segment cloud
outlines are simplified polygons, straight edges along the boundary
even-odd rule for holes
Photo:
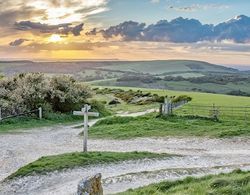
[[[193,4],[189,6],[175,6],[173,5],[168,7],[168,9],[172,9],[176,11],[185,12],[191,12],[203,10],[214,9],[228,9],[229,7],[228,5],[220,4]]]
[[[124,41],[137,40],[143,39],[142,38],[142,33],[146,25],[145,23],[140,23],[131,21],[127,21],[116,26],[112,26],[109,28],[108,29],[99,31],[103,36],[105,38],[111,38],[115,36],[121,36]],[[93,30],[87,33],[87,35],[96,35],[96,29]]]
[[[185,43],[194,43],[203,41],[220,42],[227,40],[237,43],[250,43],[250,17],[245,16],[241,15],[231,20],[215,25],[202,24],[199,20],[191,19],[184,18],[180,17],[173,20],[172,21],[162,20],[154,24],[147,26],[143,23],[134,22],[132,21],[124,22],[116,26],[111,26],[110,28],[101,30],[94,29],[86,34],[89,35],[94,35],[101,34],[104,38],[109,39],[116,37],[121,37],[121,40],[126,41],[143,41],[162,42]]]
[[[241,16],[236,16],[236,17],[226,22],[221,23],[215,26],[214,29],[214,36],[215,34],[214,40],[222,41],[225,40],[231,40],[235,42],[240,43],[250,42],[250,17],[245,16],[243,15],[239,15]]]
[[[106,48],[113,45],[113,43],[111,42],[94,42],[96,43],[88,42],[74,42],[68,43],[66,44],[62,42],[60,43],[52,43],[54,42],[46,43],[40,43],[35,41],[28,43],[30,44],[20,45],[25,41],[30,41],[32,40],[23,39],[19,39],[10,43],[12,47],[7,47],[9,48],[4,47],[3,46],[4,50],[14,51],[12,50],[19,51],[33,52],[48,51],[91,51],[97,48]],[[18,48],[16,47],[19,46]],[[1,46],[0,49],[1,51]]]
[[[21,21],[31,21],[34,23],[38,23],[50,25],[69,24],[75,25],[82,23],[87,20],[92,16],[99,13],[104,12],[108,10],[107,4],[109,0],[73,0],[68,1],[56,0],[1,0],[0,3],[0,32],[4,31],[8,34],[15,34],[17,29],[12,27],[15,23],[15,22],[19,23]],[[75,35],[78,35],[80,30],[78,28],[81,28],[81,25],[70,31]]]
[[[186,42],[197,42],[205,39],[211,34],[212,30],[211,26],[209,25],[202,25],[198,20],[190,19],[185,19],[181,17],[180,17],[168,22],[167,20],[163,20],[151,25],[144,29],[143,34],[144,34],[143,39],[143,40],[148,41],[162,41],[179,43]]]
[[[29,41],[29,39],[18,39],[14,41],[9,43],[9,45],[14,47],[22,45],[25,41]]]
[[[35,32],[46,33],[52,33],[68,35],[70,33],[71,33],[75,36],[79,36],[81,31],[83,30],[83,23],[75,26],[71,26],[73,25],[69,23],[54,25],[43,24],[39,22],[24,21],[20,21],[15,23],[15,28],[18,30]]]
[[[156,3],[160,3],[160,0],[152,0],[149,2],[156,4]]]

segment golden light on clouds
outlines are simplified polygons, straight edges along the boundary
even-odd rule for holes
[[[162,5],[155,0],[139,1],[136,4],[149,7],[146,14],[139,13],[137,9],[133,10],[134,5],[132,1],[124,1],[121,5],[115,0],[17,0],[1,0],[0,5],[0,58],[41,59],[111,59],[134,60],[169,59],[194,59],[207,61],[215,63],[249,64],[250,48],[249,32],[242,21],[250,21],[250,17],[242,15],[237,17],[222,24],[226,26],[232,23],[229,27],[224,30],[223,29],[215,35],[213,25],[199,24],[199,18],[188,17],[186,18],[180,18],[171,22],[171,18],[176,18],[180,16],[179,14],[169,18],[162,16],[160,21],[145,20],[145,15],[149,17],[154,14],[150,11],[151,6],[150,2],[156,3],[152,6],[160,6]],[[242,33],[237,33],[240,28]],[[239,40],[238,34],[242,36]],[[121,12],[116,10],[121,8]],[[124,12],[125,8],[129,10]]]
[[[81,22],[85,19],[84,18],[88,16],[97,14],[109,10],[106,6],[107,2],[107,0],[81,0],[75,1],[77,0],[65,1],[59,1],[53,0],[55,1],[43,0],[27,0],[27,5],[34,8],[38,10],[45,10],[45,16],[40,15],[36,17],[32,17],[33,21],[54,25],[62,23],[72,23]]]
[[[52,34],[49,38],[49,42],[50,42],[54,43],[59,42],[63,40],[60,35],[56,34]]]

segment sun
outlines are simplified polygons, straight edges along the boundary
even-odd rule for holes
[[[61,36],[57,34],[54,34],[50,36],[49,39],[50,42],[55,42],[53,43],[57,42],[60,42],[62,40]]]

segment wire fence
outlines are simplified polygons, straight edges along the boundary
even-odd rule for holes
[[[189,115],[205,117],[218,117],[218,119],[229,120],[243,120],[247,122],[249,122],[250,120],[250,107],[230,106],[222,106],[210,105],[212,106],[196,105],[189,104],[185,105],[176,111],[177,114],[182,115]]]
[[[40,106],[39,108],[29,111],[23,112],[18,109],[8,109],[0,108],[0,121],[6,120],[8,119],[15,118],[23,116],[35,116],[39,118],[40,120],[42,117],[42,109]]]

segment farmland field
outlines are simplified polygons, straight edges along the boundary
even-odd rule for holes
[[[225,119],[229,120],[233,119],[237,120],[250,121],[250,97],[244,97],[227,95],[207,93],[192,92],[178,91],[164,90],[139,88],[121,87],[109,87],[109,88],[129,90],[130,89],[136,90],[140,90],[144,92],[149,92],[152,94],[157,94],[161,96],[175,96],[186,95],[192,97],[192,101],[185,105],[181,108],[176,111],[176,114],[187,116],[185,115],[195,115],[207,117],[211,117],[211,113],[214,108],[219,110],[219,117]],[[132,105],[124,104],[123,109],[128,109]],[[146,108],[153,108],[153,107],[157,109],[160,106],[156,104]],[[143,108],[145,106],[139,106],[139,108]],[[136,107],[134,107],[134,111],[136,111]],[[99,96],[99,98],[103,97],[105,96]]]
[[[184,60],[160,60],[158,61],[73,61],[69,62],[65,61],[59,62],[43,62],[21,61],[15,61],[11,62],[0,61],[0,71],[4,75],[13,75],[18,73],[33,72],[41,72],[50,75],[64,74],[65,75],[72,76],[79,81],[90,82],[96,85],[105,86],[116,86],[137,87],[174,90],[179,91],[194,91],[214,93],[225,94],[235,93],[241,95],[249,96],[250,92],[249,83],[249,73],[245,72],[241,72],[236,69],[231,68],[200,61]],[[187,79],[193,79],[208,76],[212,78],[217,75],[218,78],[218,73],[237,78],[233,82],[227,81],[224,83],[199,82],[193,82],[182,80],[175,80],[176,77]],[[164,80],[165,77],[173,77],[169,81]],[[140,78],[134,80],[129,77],[134,76]],[[150,78],[145,78],[143,82],[139,79],[147,76]],[[124,78],[128,78],[124,82],[119,80]],[[153,78],[153,82],[149,81]]]
[[[179,60],[169,60],[165,61],[150,61],[129,62],[115,63],[115,62],[111,65],[110,66],[104,65],[105,69],[136,72],[139,73],[160,74],[168,73],[173,72],[177,73],[178,72],[184,72],[184,73],[189,71],[193,72],[197,71],[204,72],[235,72],[235,70],[221,66],[218,66],[214,65],[204,62],[195,61]]]
[[[92,84],[100,86],[111,86],[132,87],[138,87],[154,89],[164,89],[180,91],[194,91],[207,92],[212,93],[225,94],[229,93],[233,91],[243,91],[249,94],[250,94],[250,90],[249,83],[245,82],[235,83],[222,84],[210,83],[192,83],[188,81],[160,81],[153,83],[143,83],[139,81],[118,82],[117,79],[105,79],[107,80],[89,82]]]
[[[133,87],[123,87],[107,86],[103,86],[99,88],[111,88],[118,89],[131,90],[129,89],[136,90],[140,90],[144,92],[149,92],[153,94],[164,95],[172,96],[187,95],[193,98],[191,102],[190,101],[190,105],[200,105],[211,106],[214,104],[218,106],[241,106],[245,107],[246,106],[250,106],[250,97],[243,97],[227,95],[220,94],[204,93],[195,92],[181,91],[166,90],[156,89],[139,88]],[[95,87],[99,87],[97,86],[92,86]]]

